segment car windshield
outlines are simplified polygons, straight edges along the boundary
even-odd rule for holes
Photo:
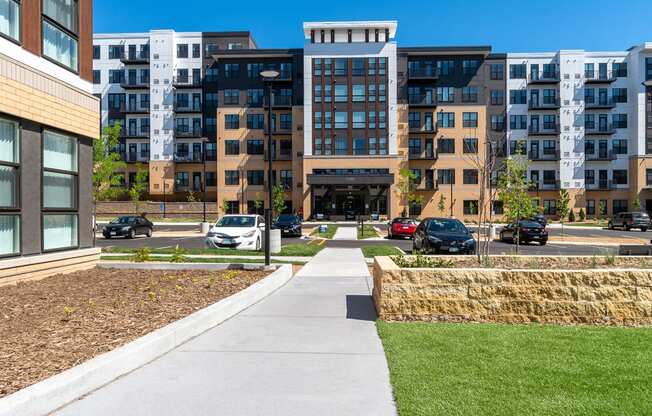
[[[467,233],[467,229],[461,222],[457,220],[443,219],[437,219],[429,221],[431,222],[428,225],[428,231],[431,232],[459,233]]]
[[[295,220],[296,218],[296,216],[289,214],[281,214],[277,219],[278,222],[291,222]]]
[[[222,218],[216,223],[216,227],[255,227],[255,217],[247,216],[228,216]]]
[[[531,228],[542,228],[542,225],[537,222],[533,221],[522,221],[518,224],[520,224],[520,227]]]
[[[645,219],[649,218],[649,215],[646,213],[637,213],[633,214],[634,217],[641,218],[645,218]]]
[[[110,222],[112,224],[131,224],[135,223],[137,218],[135,217],[120,217],[116,219],[115,219]]]

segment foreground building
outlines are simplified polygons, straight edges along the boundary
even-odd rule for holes
[[[584,209],[589,216],[631,209],[636,200],[652,211],[652,174],[646,154],[652,151],[650,80],[652,73],[650,44],[615,53],[575,51],[535,54],[496,54],[487,46],[465,47],[399,47],[394,40],[398,24],[393,21],[305,23],[303,49],[258,49],[247,32],[216,34],[237,44],[205,51],[205,34],[174,34],[169,53],[178,55],[168,66],[149,61],[150,68],[166,67],[172,84],[168,95],[151,102],[151,112],[123,116],[126,129],[147,123],[139,138],[125,136],[125,157],[130,161],[132,152],[150,164],[151,193],[160,197],[165,191],[162,178],[174,179],[174,198],[183,198],[186,190],[199,191],[205,182],[210,195],[225,212],[261,212],[266,196],[266,159],[273,157],[273,183],[284,186],[287,211],[302,212],[305,218],[321,214],[335,219],[355,215],[397,216],[408,210],[412,216],[449,215],[472,220],[477,214],[480,187],[495,188],[495,180],[480,181],[489,156],[495,160],[518,152],[528,159],[533,198],[546,214],[555,215],[560,188],[569,189],[574,209]],[[105,85],[101,65],[105,53],[100,50],[95,66],[104,103],[122,108],[123,103],[139,100],[116,81]],[[272,148],[267,150],[267,89],[259,73],[266,69],[276,69],[281,75],[273,81]],[[422,202],[407,204],[398,189],[403,169],[412,170]],[[162,105],[167,119],[193,132],[191,139],[173,134],[161,138],[162,129],[153,127]],[[198,82],[196,95],[180,98],[186,91],[171,76],[192,74]],[[108,44],[131,46],[130,35],[96,35],[95,46]],[[163,104],[165,97],[171,102],[191,102],[202,115],[186,122],[182,108]],[[205,142],[207,176],[182,159],[201,151]],[[186,68],[184,42],[192,45],[201,64]],[[114,80],[130,74],[127,62],[115,62]],[[145,87],[152,95],[166,79],[163,75]],[[488,207],[495,216],[503,214],[500,202]],[[158,145],[158,153],[140,153],[138,145],[149,151]],[[110,109],[102,112],[106,122],[113,120]],[[108,101],[107,88],[115,91]],[[135,34],[147,45],[147,37]]]
[[[24,257],[0,261],[0,272],[8,281],[22,270],[33,272],[34,278],[42,272],[36,264],[49,260],[47,269],[54,270],[58,267],[72,268],[75,263],[84,263],[84,259],[70,260],[75,257],[89,255],[88,251],[76,249],[92,247],[93,239],[91,222],[92,206],[92,141],[99,136],[99,102],[92,94],[92,0],[65,2],[46,0],[39,2],[22,2],[8,0],[0,10],[0,119],[0,258]]]

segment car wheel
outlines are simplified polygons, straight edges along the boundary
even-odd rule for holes
[[[134,229],[131,229],[128,234],[127,238],[130,239],[134,239],[136,235]]]
[[[111,239],[111,236],[109,235],[105,235],[104,238],[107,239]]]
[[[541,241],[540,244],[541,246],[545,246],[547,242],[548,241]]]
[[[625,225],[624,228],[625,231],[630,231],[631,229],[632,228],[628,225]]]
[[[646,232],[647,230],[647,228],[646,227],[642,227],[641,230],[641,232]]]
[[[609,230],[613,230],[614,228],[613,223],[610,221],[608,224],[608,228]]]
[[[146,233],[146,237],[151,238],[152,236],[152,229],[148,229]]]
[[[256,241],[256,250],[260,250],[261,248],[261,241],[259,237]]]

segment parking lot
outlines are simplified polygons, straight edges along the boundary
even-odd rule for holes
[[[575,227],[565,227],[564,232],[557,226],[549,227],[550,240],[546,246],[540,246],[535,244],[519,246],[519,253],[527,255],[602,255],[616,251],[619,244],[628,243],[648,243],[652,237],[652,231],[642,232],[635,230],[630,231]],[[178,245],[183,248],[204,248],[204,237],[200,234],[196,225],[173,224],[156,225],[153,238],[139,237],[132,240],[120,239],[113,239],[107,240],[98,235],[97,246],[102,247],[117,246],[135,248],[147,246],[153,248],[171,248]],[[326,240],[322,244],[327,247],[342,247],[357,248],[369,245],[390,245],[398,247],[408,253],[412,250],[412,240],[398,240],[383,238],[367,240]],[[495,241],[490,244],[490,253],[495,254],[514,254],[516,250],[516,245]],[[283,238],[283,245],[292,244],[308,244],[312,239],[305,238]],[[384,236],[387,232],[387,223],[373,224]],[[303,230],[307,233],[317,225],[311,224],[304,224]],[[337,224],[338,227],[353,227],[354,223]]]

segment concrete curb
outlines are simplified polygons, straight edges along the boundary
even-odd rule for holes
[[[263,299],[287,283],[292,277],[292,265],[281,265],[276,271],[264,279],[231,296],[116,349],[93,358],[81,364],[10,395],[0,399],[0,416],[41,416],[52,412],[81,397],[146,364],[167,353],[181,344],[218,325]],[[165,266],[182,266],[169,264]]]

